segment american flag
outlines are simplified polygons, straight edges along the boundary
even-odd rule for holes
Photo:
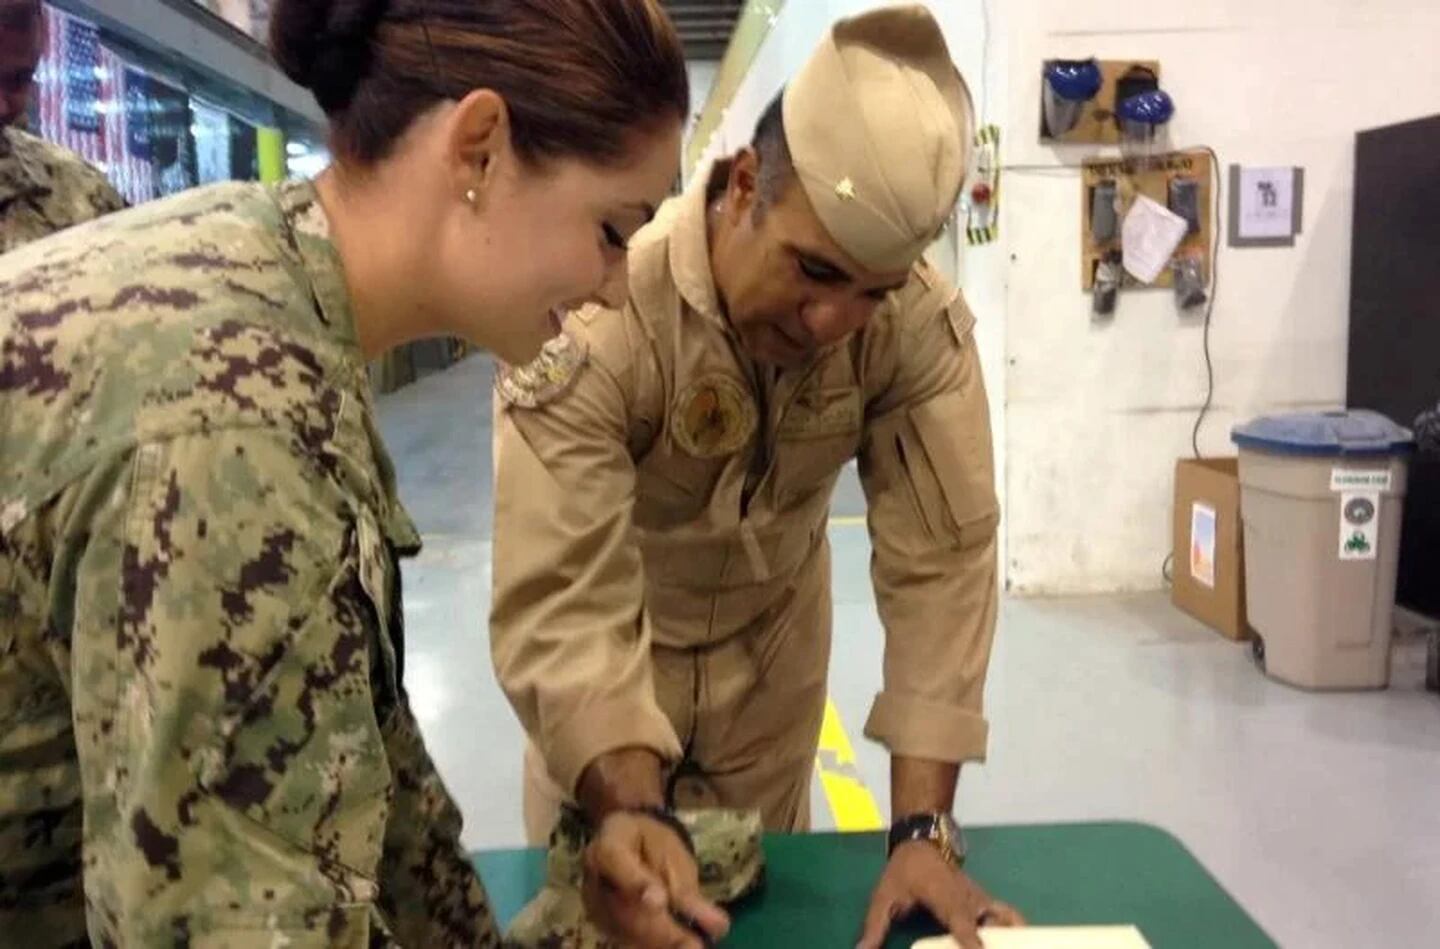
[[[103,170],[107,160],[106,131],[102,108],[102,89],[101,48],[98,30],[94,24],[46,6],[45,13],[47,24],[47,46],[40,74],[39,109],[42,135],[49,140],[64,145]]]
[[[46,5],[47,48],[36,78],[40,134],[48,140],[66,146],[107,174],[116,188],[129,203],[138,204],[156,196],[154,170],[143,150],[135,151],[129,146],[136,109],[127,99],[127,81],[136,85],[139,98],[144,99],[144,76],[100,42],[96,25]],[[142,135],[145,123],[143,115],[137,118]]]
[[[69,148],[108,175],[119,192],[133,205],[195,184],[195,143],[190,129],[194,120],[187,92],[130,63],[102,44],[95,24],[46,4],[47,48],[37,73],[36,108],[40,136]],[[254,152],[253,126],[242,125],[249,138],[242,138],[239,149],[243,159]],[[252,9],[262,15],[269,11],[263,0],[252,0]]]
[[[108,48],[102,48],[103,90],[107,173],[117,189],[130,204],[138,204],[156,197],[154,169],[149,159],[148,150],[132,148],[132,139],[147,135],[145,118],[138,110],[143,108],[143,87],[144,74],[128,64]]]

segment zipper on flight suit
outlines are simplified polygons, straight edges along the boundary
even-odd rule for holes
[[[774,469],[780,424],[809,383],[823,360],[818,358],[808,366],[795,382],[778,412],[773,412],[772,397],[778,393],[784,370],[766,368],[753,360],[749,363],[757,404],[757,414],[762,418],[756,450],[752,455],[741,494],[739,516],[740,538],[755,579],[760,580],[770,575],[770,566],[754,530],[753,524],[748,518],[751,503],[756,493],[765,483]]]
[[[770,462],[770,386],[766,384],[766,369],[751,360],[751,383],[754,388],[759,421],[756,448],[752,453],[740,500],[740,518],[742,522],[748,515],[750,503],[768,471]]]
[[[752,456],[751,463],[741,496],[740,515],[741,521],[747,517],[751,500],[770,472],[774,462],[774,445],[781,420],[788,414],[799,395],[806,387],[824,360],[824,356],[819,356],[807,366],[787,398],[779,414],[772,417],[771,392],[777,390],[784,371],[776,368],[767,386],[766,373],[771,371],[753,360],[748,360],[751,382],[756,394],[757,412],[760,419],[758,448]]]
[[[689,652],[692,666],[691,713],[686,735],[684,736],[680,761],[668,776],[664,793],[666,805],[673,809],[677,807],[676,792],[680,780],[687,776],[697,775],[703,777],[703,771],[694,760],[693,753],[698,734],[701,704],[702,650],[693,647]]]

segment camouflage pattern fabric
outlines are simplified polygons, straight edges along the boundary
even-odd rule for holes
[[[623,949],[620,945],[606,936],[587,920],[581,893],[584,852],[592,837],[588,820],[572,807],[565,807],[553,832],[547,857],[547,886],[516,917],[507,934],[507,942],[520,949]],[[737,902],[762,887],[764,878],[761,817],[759,811],[717,810],[678,811],[677,816],[690,832],[695,842],[699,864],[701,889],[706,898],[722,905]]]
[[[484,890],[459,845],[460,817],[426,753],[401,685],[399,557],[418,550],[418,534],[396,498],[393,469],[379,440],[339,261],[312,185],[231,185],[195,191],[100,220],[0,257],[0,682],[0,932],[6,945],[191,946],[498,946]]]
[[[66,149],[13,127],[0,129],[0,254],[125,207],[124,201],[103,174]]]

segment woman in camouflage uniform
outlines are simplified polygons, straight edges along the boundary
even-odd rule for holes
[[[398,557],[415,552],[420,540],[396,497],[393,470],[377,435],[364,365],[387,348],[424,336],[457,335],[510,361],[530,360],[556,329],[552,311],[623,285],[625,245],[673,181],[688,93],[679,41],[655,0],[280,0],[273,12],[272,48],[285,71],[314,92],[330,119],[336,164],[314,183],[217,185],[92,223],[0,259],[0,855],[0,933],[12,945],[467,946],[497,943],[483,888],[459,847],[460,818],[425,751],[403,689]]]

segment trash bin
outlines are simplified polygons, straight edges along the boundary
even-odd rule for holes
[[[1258,633],[1252,647],[1266,672],[1275,679],[1308,689],[1379,689],[1388,685],[1390,645],[1402,511],[1409,455],[1414,445],[1411,432],[1376,412],[1356,411],[1262,417],[1231,431],[1238,448],[1249,625]]]

